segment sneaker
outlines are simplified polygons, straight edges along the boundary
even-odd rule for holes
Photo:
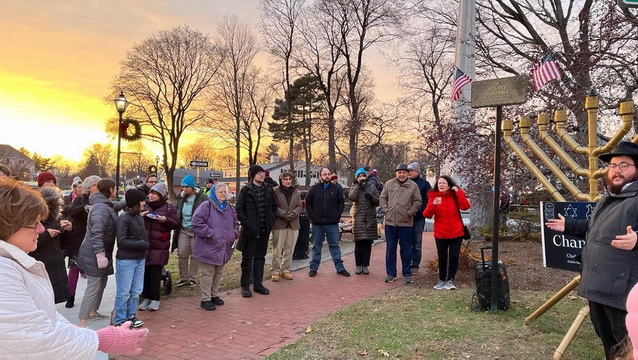
[[[253,291],[260,294],[264,295],[268,295],[270,293],[268,289],[262,285],[254,285],[253,287]]]
[[[211,298],[211,302],[215,305],[217,306],[222,305],[224,305],[224,301],[218,296]]]
[[[369,275],[369,271],[368,266],[362,266],[362,273],[365,275]]]
[[[358,275],[362,274],[363,270],[362,271],[362,266],[356,266],[355,274]]]
[[[441,280],[439,280],[433,288],[436,290],[445,290],[446,282]]]
[[[448,280],[445,284],[444,290],[456,290],[457,288],[453,283],[453,281],[452,280]]]
[[[138,308],[138,310],[148,310],[151,303],[151,301],[150,299],[144,298],[142,302],[140,304]]]
[[[283,273],[282,273],[281,277],[284,279],[288,280],[292,280],[293,279],[293,275],[289,272],[285,272]]]
[[[278,282],[280,278],[280,275],[278,274],[272,274],[271,276],[271,280],[274,282]]]
[[[311,277],[315,277],[317,275],[317,271],[315,270],[310,270],[309,272],[309,276]]]
[[[337,271],[337,274],[347,277],[350,277],[351,275],[346,269],[342,269],[344,270]]]
[[[405,276],[404,279],[405,284],[413,284],[414,282],[414,281],[411,276]]]
[[[247,298],[252,296],[252,293],[248,287],[242,287],[241,289],[241,293],[242,297]]]
[[[188,282],[188,286],[192,288],[193,287],[197,285],[196,281],[192,280],[189,280]]]
[[[413,275],[417,275],[418,273],[419,268],[417,267],[412,267],[411,270],[411,274]]]
[[[200,305],[204,310],[211,311],[215,310],[216,307],[215,306],[212,301],[201,301]]]
[[[384,282],[389,283],[393,282],[396,278],[397,277],[391,276],[386,276],[385,280],[384,281]]]
[[[131,327],[133,328],[137,328],[143,326],[144,322],[135,316],[132,317],[128,320],[131,321]]]
[[[74,295],[71,295],[67,301],[65,305],[66,308],[73,308],[74,306],[74,299],[75,299]]]
[[[190,283],[189,282],[185,280],[180,280],[174,285],[177,287],[181,287],[186,285]]]
[[[95,315],[89,315],[88,321],[89,320],[93,320],[106,319],[110,318],[110,316],[106,314],[102,314],[98,312],[97,311]]]
[[[152,311],[156,311],[159,310],[160,306],[160,301],[156,300],[152,300],[149,305],[148,309]]]

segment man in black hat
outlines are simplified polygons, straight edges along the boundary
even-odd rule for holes
[[[409,170],[407,164],[399,164],[395,170],[396,178],[387,181],[380,196],[380,206],[385,215],[386,257],[386,275],[385,282],[393,282],[397,276],[397,262],[396,257],[397,245],[400,246],[400,255],[402,263],[402,275],[406,284],[413,283],[411,268],[411,261],[414,217],[421,207],[422,199],[417,184],[409,179]]]
[[[625,320],[627,314],[626,303],[628,293],[638,281],[638,268],[637,235],[633,227],[638,227],[638,187],[636,166],[638,162],[638,145],[630,142],[621,142],[612,153],[605,154],[598,156],[601,161],[609,163],[608,171],[605,181],[608,192],[597,204],[589,220],[576,220],[563,217],[560,213],[558,219],[549,219],[546,224],[550,229],[586,238],[586,242],[582,252],[582,276],[577,292],[588,300],[591,319],[597,334],[602,341],[607,359],[614,358],[613,349],[628,335]]]
[[[205,183],[205,187],[203,190],[204,193],[210,196],[210,191],[213,185],[213,180],[212,178],[208,178]]]
[[[248,172],[249,182],[240,190],[236,205],[237,217],[241,224],[240,237],[236,248],[242,252],[241,271],[241,293],[243,297],[251,297],[250,284],[251,272],[253,275],[253,291],[265,295],[269,294],[269,290],[262,285],[266,253],[268,246],[268,241],[272,226],[275,221],[276,207],[272,187],[264,185],[265,171],[261,166],[251,165]]]

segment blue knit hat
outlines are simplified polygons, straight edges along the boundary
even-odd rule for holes
[[[183,179],[181,183],[181,186],[185,186],[193,188],[195,188],[195,180],[193,176],[191,175],[186,175]]]
[[[367,176],[366,171],[364,168],[360,168],[355,171],[355,176],[354,174],[355,179],[361,174],[363,174]]]

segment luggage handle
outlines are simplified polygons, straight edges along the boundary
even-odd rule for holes
[[[483,267],[485,268],[487,266],[485,260],[484,251],[492,249],[492,246],[490,245],[486,245],[481,247],[480,247],[482,262]]]

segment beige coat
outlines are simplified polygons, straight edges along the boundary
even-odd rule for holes
[[[416,183],[408,179],[403,185],[395,178],[386,182],[380,197],[380,206],[385,216],[385,225],[410,227],[413,226],[413,217],[419,210],[422,203],[422,199],[418,187]]]
[[[300,229],[300,225],[299,216],[303,210],[301,203],[301,199],[299,191],[295,190],[292,195],[290,204],[288,205],[284,195],[279,186],[274,188],[275,201],[277,207],[276,220],[273,226],[273,229],[284,229],[289,228],[297,230]],[[295,214],[294,218],[289,222],[285,219],[285,215],[287,212],[291,212]]]

